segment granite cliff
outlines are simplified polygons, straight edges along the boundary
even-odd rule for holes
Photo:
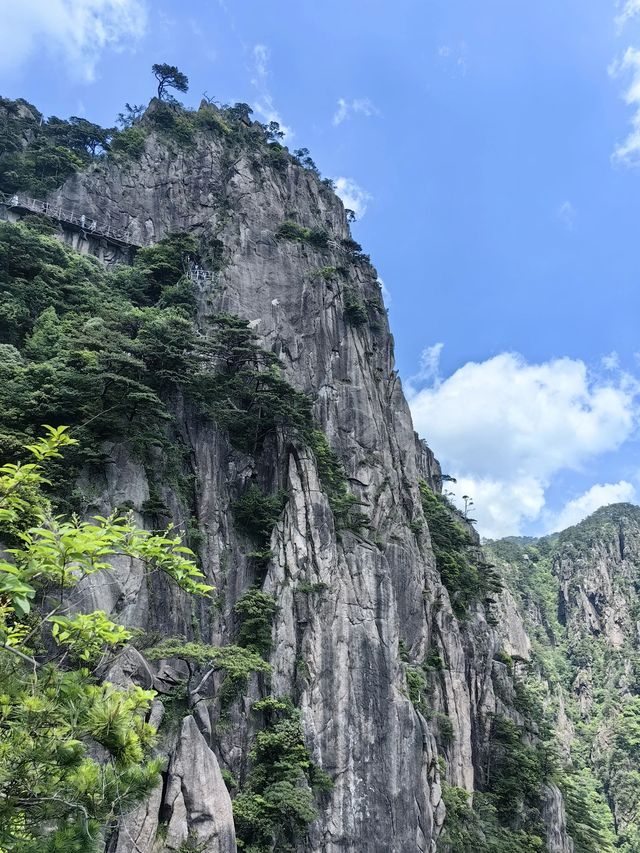
[[[74,252],[88,258],[85,276],[105,266],[110,276],[136,263],[144,276],[150,248],[187,234],[179,285],[190,290],[192,330],[207,352],[203,371],[216,381],[195,397],[173,380],[157,391],[168,411],[163,440],[141,443],[125,432],[101,436],[100,458],[79,466],[73,485],[75,502],[86,515],[130,507],[139,523],[151,527],[171,521],[187,534],[215,594],[201,603],[147,575],[131,560],[116,563],[106,583],[84,583],[76,606],[107,611],[142,637],[101,676],[115,683],[137,683],[158,691],[152,712],[166,769],[150,800],[107,831],[104,842],[109,853],[231,853],[236,850],[372,851],[596,851],[569,836],[585,803],[579,787],[559,784],[580,719],[591,719],[601,674],[591,659],[607,648],[621,662],[613,684],[619,696],[634,696],[635,600],[636,509],[579,546],[570,530],[545,550],[544,603],[532,594],[520,569],[538,543],[494,544],[499,572],[480,548],[474,529],[441,495],[442,473],[429,447],[416,436],[393,360],[393,345],[376,270],[352,238],[343,205],[303,151],[292,154],[241,106],[220,109],[205,102],[194,113],[153,100],[144,117],[115,138],[104,153],[73,165],[60,187],[22,182],[16,164],[29,157],[38,136],[36,111],[29,105],[4,101],[4,123],[19,139],[4,170],[6,228],[49,228]],[[266,736],[287,729],[287,749],[302,749],[307,756],[296,790],[315,791],[303,802],[279,802],[255,773],[285,759],[268,753]],[[250,648],[259,660],[229,694],[229,676],[187,646]],[[609,728],[600,726],[581,765],[604,809],[597,782],[614,785],[611,767],[605,770]],[[560,635],[589,644],[591,657],[576,666],[573,682],[553,671],[544,655],[558,647]],[[258,405],[228,390],[250,361],[271,395]],[[617,826],[629,824],[636,801],[612,795]],[[266,411],[274,401],[299,406],[299,421]],[[562,753],[555,765],[549,757],[558,720]],[[257,789],[270,816],[266,830],[256,812]],[[39,191],[46,206],[35,212],[25,199]],[[261,645],[246,633],[262,631]],[[247,439],[247,415],[256,434]]]

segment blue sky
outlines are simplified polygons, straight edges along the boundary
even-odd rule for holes
[[[143,103],[154,93],[149,67],[155,61],[174,62],[191,77],[187,103],[195,105],[204,91],[222,101],[253,103],[258,118],[277,118],[291,130],[289,145],[309,147],[323,174],[340,180],[341,191],[364,211],[353,231],[374,261],[387,289],[399,369],[410,395],[417,427],[461,484],[455,491],[472,493],[481,532],[489,535],[542,532],[572,522],[609,500],[640,499],[640,455],[636,438],[639,413],[640,219],[640,71],[640,0],[483,0],[315,0],[205,0],[83,0],[0,0],[4,50],[0,62],[0,92],[29,99],[47,114],[80,114],[110,125],[125,101]]]

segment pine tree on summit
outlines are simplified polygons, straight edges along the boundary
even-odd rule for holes
[[[160,100],[171,101],[175,100],[171,94],[166,91],[171,88],[183,93],[188,91],[189,82],[188,77],[175,66],[164,63],[160,64],[153,64],[152,71],[158,82],[158,86],[157,95]]]

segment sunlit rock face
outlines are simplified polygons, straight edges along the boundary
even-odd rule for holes
[[[503,648],[525,660],[531,647],[513,599],[506,593],[489,624],[482,604],[473,605],[463,621],[456,618],[438,571],[417,487],[421,480],[440,490],[440,469],[430,450],[416,438],[393,360],[393,345],[374,267],[342,246],[350,236],[342,202],[309,171],[292,162],[275,168],[263,149],[222,135],[197,135],[192,147],[169,145],[152,132],[138,161],[107,160],[70,179],[50,200],[118,228],[135,244],[150,244],[172,233],[190,231],[219,252],[215,275],[197,282],[198,326],[206,336],[208,314],[226,311],[249,321],[262,347],[276,353],[288,383],[313,397],[315,419],[344,464],[350,487],[368,521],[359,533],[337,529],[310,450],[278,436],[269,441],[257,460],[232,449],[226,434],[178,398],[171,401],[176,433],[189,450],[185,464],[195,483],[193,503],[161,477],[165,462],[158,450],[157,468],[162,498],[177,525],[198,529],[198,559],[216,591],[215,607],[191,600],[154,577],[149,583],[140,567],[124,562],[115,565],[108,582],[85,587],[86,602],[158,637],[181,635],[214,644],[232,643],[238,627],[233,605],[256,579],[246,542],[234,527],[231,506],[246,484],[256,481],[267,490],[284,490],[289,497],[271,536],[271,556],[262,588],[276,597],[278,607],[273,628],[271,693],[290,696],[301,711],[305,740],[315,763],[330,775],[334,787],[317,797],[318,817],[298,848],[311,853],[418,851],[434,853],[444,820],[442,780],[470,792],[483,786],[491,718],[495,712],[522,721],[513,704],[513,676],[495,656]],[[169,853],[192,838],[206,853],[228,853],[236,849],[229,795],[222,781],[221,768],[241,781],[246,777],[251,743],[259,723],[249,706],[267,690],[257,677],[222,722],[216,695],[221,680],[214,675],[190,701],[183,718],[166,729],[160,748],[168,755],[165,778],[148,803],[123,821],[108,843],[112,853]],[[121,446],[107,446],[111,465],[81,484],[101,513],[128,502],[138,509],[150,495],[149,472]],[[119,677],[152,684],[164,696],[186,677],[176,660],[152,664],[150,675],[138,660]],[[79,250],[99,255],[105,262],[126,261],[128,251],[61,227],[61,234]],[[278,228],[287,220],[328,232],[331,242],[323,247],[277,237]],[[406,680],[407,667],[421,667],[429,655],[441,663],[429,676],[424,701],[413,702]],[[565,853],[561,796],[551,789],[547,807],[555,851]],[[362,323],[350,323],[345,304],[354,297],[366,312]]]

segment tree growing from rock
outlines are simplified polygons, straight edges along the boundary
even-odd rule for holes
[[[175,66],[164,63],[152,65],[152,71],[158,82],[157,96],[160,100],[171,101],[175,100],[171,94],[166,90],[171,89],[184,93],[188,91],[189,83],[188,77]]]

